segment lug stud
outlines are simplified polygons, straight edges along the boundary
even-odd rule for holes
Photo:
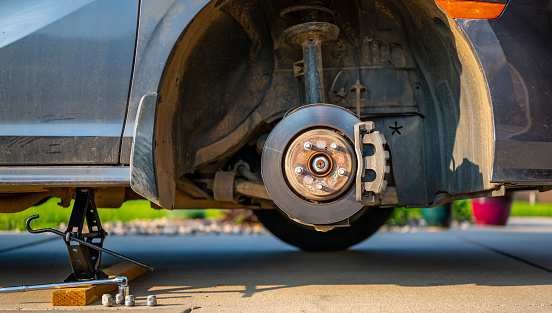
[[[304,147],[307,151],[308,150],[312,149],[312,144],[310,142],[306,142],[304,145]]]
[[[323,189],[323,185],[319,183],[319,184],[316,185],[316,187],[318,190],[322,190]]]
[[[296,169],[295,167],[295,172],[298,176],[299,175],[303,173],[303,169],[301,167],[297,167]]]
[[[340,168],[338,171],[338,174],[343,176],[344,174],[345,176],[346,172],[344,168]]]
[[[331,149],[336,150],[339,148],[338,144],[334,142],[335,143],[333,143],[330,145]]]

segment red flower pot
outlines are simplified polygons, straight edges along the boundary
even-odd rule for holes
[[[472,199],[472,208],[474,219],[477,224],[488,225],[505,225],[511,212],[512,204],[512,197],[511,193],[506,193],[506,196]]]

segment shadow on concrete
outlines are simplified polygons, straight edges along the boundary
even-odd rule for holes
[[[131,283],[132,288],[139,294],[156,294],[161,298],[184,298],[201,293],[205,295],[225,293],[236,293],[245,298],[268,291],[314,285],[335,286],[350,286],[391,285],[414,287],[472,285],[489,286],[514,286],[551,285],[552,275],[546,271],[508,257],[467,240],[464,235],[469,234],[470,241],[485,242],[486,237],[490,238],[489,245],[499,242],[509,243],[510,253],[522,258],[529,251],[543,251],[543,247],[550,246],[552,233],[531,233],[529,238],[510,232],[466,232],[452,231],[436,233],[378,233],[370,240],[348,251],[332,253],[310,253],[299,251],[283,244],[269,236],[228,236],[166,237],[162,236],[146,237],[113,237],[108,247],[127,255],[154,265],[156,270],[141,277]],[[44,283],[63,280],[70,269],[61,240],[0,255],[0,285]],[[104,264],[109,265],[119,262],[114,258],[106,257]],[[550,253],[545,251],[541,260],[551,260]]]

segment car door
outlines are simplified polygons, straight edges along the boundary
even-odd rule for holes
[[[119,150],[131,79],[137,27],[139,0],[1,0],[0,5],[0,147],[0,165],[45,165],[118,164]]]

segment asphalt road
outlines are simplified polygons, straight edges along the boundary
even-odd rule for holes
[[[135,295],[138,306],[105,308],[97,301],[86,307],[51,307],[51,291],[37,291],[14,294],[0,294],[0,310],[128,310],[182,312],[257,312],[430,312],[456,311],[515,312],[552,311],[552,223],[543,219],[531,221],[514,220],[516,225],[502,228],[472,228],[465,230],[408,233],[390,232],[379,232],[369,240],[348,251],[336,253],[305,253],[284,244],[269,235],[227,236],[147,236],[137,237],[123,236],[107,238],[106,247],[154,265],[157,269],[131,282],[131,293]],[[0,234],[0,286],[24,285],[62,281],[70,269],[62,239],[46,235]],[[156,294],[160,306],[150,308],[145,306],[146,296]],[[111,257],[106,257],[103,264],[110,265],[119,262]]]

